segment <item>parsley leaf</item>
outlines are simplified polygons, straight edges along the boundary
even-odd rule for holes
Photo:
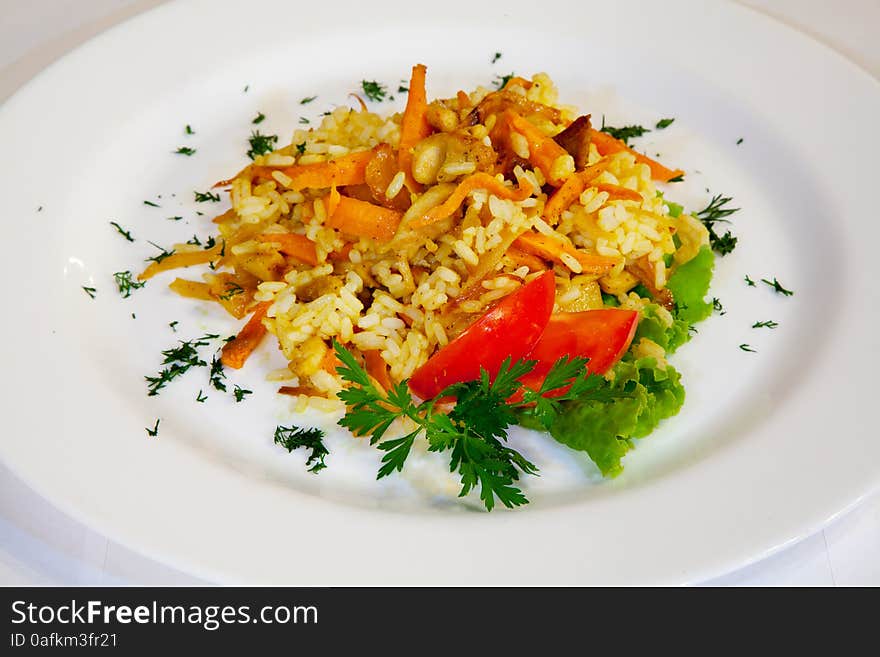
[[[329,453],[323,441],[324,433],[321,429],[315,428],[304,429],[294,426],[286,427],[278,425],[275,431],[274,442],[291,452],[301,447],[311,450],[306,462],[307,467],[314,463],[308,470],[316,474],[326,467],[324,460]]]

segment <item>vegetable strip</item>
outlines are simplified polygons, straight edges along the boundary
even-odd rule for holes
[[[631,153],[635,158],[637,162],[647,164],[651,170],[652,176],[655,180],[659,180],[665,182],[684,174],[684,171],[679,169],[671,170],[658,162],[630,148],[623,142],[602,131],[590,130],[591,142],[595,144],[599,153],[604,156],[624,151]]]
[[[533,192],[532,186],[523,179],[518,190],[508,187],[491,175],[482,172],[470,175],[459,184],[448,199],[442,204],[430,210],[421,218],[415,219],[410,224],[412,228],[419,228],[430,225],[447,218],[455,212],[465,199],[469,193],[477,189],[485,189],[499,198],[508,200],[521,201],[529,197]]]
[[[241,369],[250,355],[259,345],[267,331],[262,321],[272,302],[266,301],[258,304],[255,308],[254,313],[236,337],[225,345],[222,350],[221,361],[223,365],[235,369]]]

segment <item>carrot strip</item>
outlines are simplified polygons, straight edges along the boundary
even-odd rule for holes
[[[412,148],[431,133],[431,127],[426,118],[427,108],[426,85],[425,86],[426,68],[423,64],[413,65],[406,107],[402,118],[400,136],[398,156],[398,167],[405,173],[407,185],[410,189],[421,190],[420,185],[412,177]]]
[[[565,254],[575,258],[582,268],[583,273],[598,275],[604,275],[620,262],[619,258],[590,254],[576,249],[572,246],[554,238],[537,232],[526,232],[513,242],[513,246],[535,256],[561,264],[566,265],[562,257]]]
[[[370,350],[364,352],[366,370],[369,376],[376,380],[384,390],[389,390],[394,386],[389,376],[387,364],[380,354],[380,350]]]
[[[544,208],[543,217],[545,221],[551,225],[555,225],[559,221],[561,214],[577,200],[590,182],[604,171],[608,163],[601,159],[600,161],[569,177],[549,198]]]
[[[512,110],[506,110],[504,116],[509,128],[526,138],[529,148],[529,161],[540,169],[549,183],[555,186],[560,186],[564,180],[553,173],[554,163],[561,157],[566,156],[571,157],[563,147],[558,144],[551,138],[543,134],[539,128]]]
[[[253,351],[257,348],[267,331],[262,321],[272,302],[266,301],[257,305],[252,316],[234,339],[224,345],[222,349],[221,362],[226,366],[235,369],[240,369]]]
[[[496,178],[484,172],[480,172],[470,175],[461,181],[448,199],[442,204],[428,211],[423,217],[413,220],[409,225],[414,228],[420,228],[445,219],[452,215],[465,199],[469,193],[477,189],[485,189],[499,198],[507,200],[522,201],[529,197],[534,191],[531,185],[524,179],[521,183],[519,189],[509,188]]]
[[[292,256],[300,260],[309,265],[316,266],[318,261],[315,243],[304,235],[293,233],[270,233],[257,236],[257,240],[264,243],[276,243],[280,245],[278,250],[282,253]]]
[[[459,105],[459,110],[465,109],[471,107],[472,104],[470,98],[467,93],[462,90],[459,90],[456,95]]]
[[[328,259],[335,262],[348,261],[349,259],[349,255],[354,245],[351,241],[343,245],[338,251],[333,251],[328,254]]]
[[[519,76],[513,76],[506,82],[503,88],[505,90],[509,88],[514,85],[518,85],[522,87],[527,90],[531,88],[532,82],[526,79]]]
[[[169,288],[176,293],[184,297],[211,301],[215,300],[215,296],[211,292],[210,286],[206,283],[178,278],[174,278],[176,279],[169,284]]]
[[[507,250],[506,255],[518,266],[527,266],[530,271],[542,271],[547,269],[546,263],[541,259],[516,247],[512,246]]]
[[[326,225],[353,236],[370,238],[382,241],[390,241],[394,236],[402,217],[402,213],[367,202],[347,197],[340,196],[338,204],[334,212],[326,221]]]
[[[658,162],[642,154],[635,151],[619,140],[604,132],[595,130],[590,131],[591,142],[595,144],[599,153],[604,156],[623,151],[627,151],[633,155],[637,162],[647,164],[651,170],[652,178],[665,182],[684,174],[684,171],[679,169],[671,170]]]
[[[310,386],[282,386],[277,390],[278,394],[293,396],[299,396],[301,395],[321,397],[325,394]]]
[[[357,151],[330,161],[316,163],[295,165],[283,168],[263,166],[252,167],[252,176],[272,179],[272,173],[277,170],[292,180],[287,188],[296,191],[306,188],[328,188],[333,186],[354,185],[365,183],[365,173],[367,165],[374,155],[375,149],[365,151]]]
[[[167,256],[158,262],[152,262],[138,277],[139,281],[147,280],[159,273],[176,268],[208,263],[217,259],[220,255],[223,247],[222,243],[210,249],[177,253]]]
[[[603,191],[609,194],[609,200],[622,200],[643,201],[643,197],[639,192],[623,187],[615,185],[602,183],[591,185],[597,188],[601,192]]]
[[[368,112],[366,104],[362,98],[358,95],[354,93],[350,93],[349,95],[350,97],[354,97],[359,103],[361,107],[361,111],[364,112]]]

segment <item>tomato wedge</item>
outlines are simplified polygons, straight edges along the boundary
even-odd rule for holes
[[[533,389],[539,389],[546,375],[562,356],[590,358],[586,368],[592,373],[603,374],[623,356],[632,342],[638,323],[639,315],[638,311],[614,309],[599,309],[580,312],[552,314],[542,335],[526,358],[538,361],[532,372],[520,379],[523,384]]]
[[[552,312],[555,296],[555,280],[552,272],[548,270],[506,297],[478,319],[463,333],[436,353],[423,365],[415,371],[409,382],[410,389],[424,399],[431,399],[448,386],[454,383],[479,379],[481,368],[487,370],[493,378],[498,372],[504,360],[509,357],[514,362],[525,357],[534,347],[545,328]]]

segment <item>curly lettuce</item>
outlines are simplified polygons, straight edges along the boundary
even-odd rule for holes
[[[676,303],[675,317],[691,325],[707,318],[713,312],[713,305],[710,299],[707,303],[706,299],[714,268],[714,255],[709,246],[703,245],[694,258],[678,266],[667,282],[667,287],[672,293]]]

